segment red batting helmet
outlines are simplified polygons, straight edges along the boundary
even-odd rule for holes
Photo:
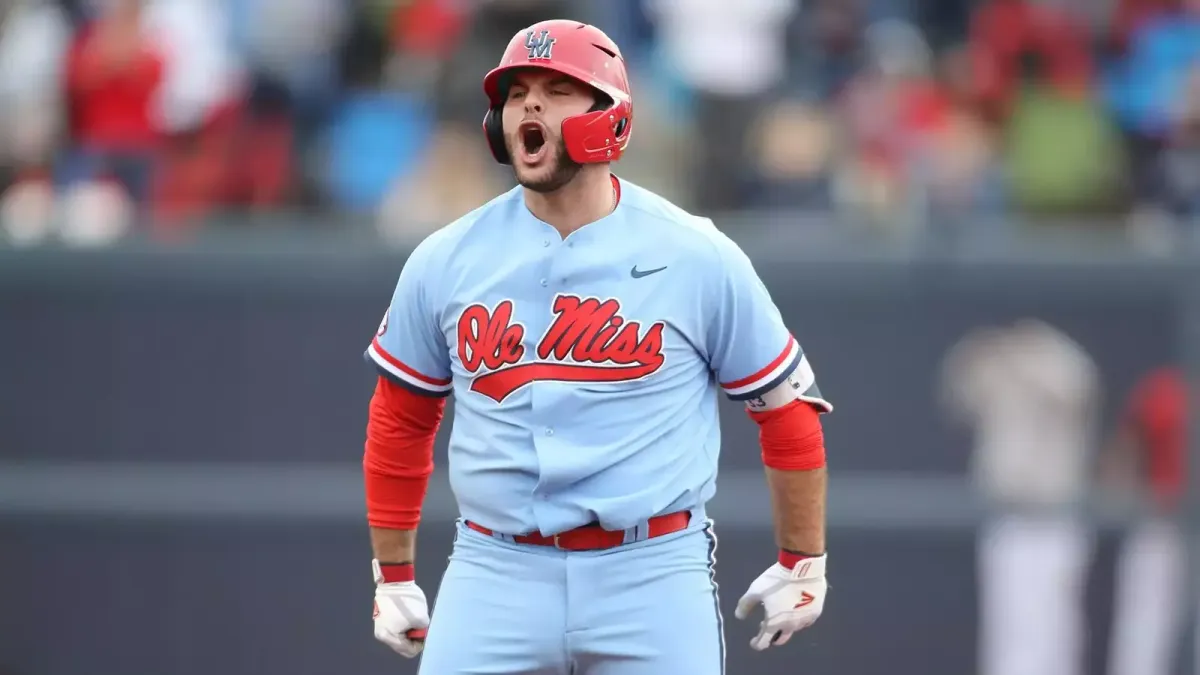
[[[598,28],[587,24],[566,20],[550,20],[537,23],[516,34],[509,43],[498,66],[486,74],[483,85],[489,100],[489,109],[484,119],[483,127],[492,155],[502,164],[512,163],[503,138],[502,111],[507,95],[507,72],[525,67],[545,68],[576,79],[600,92],[607,100],[590,111],[563,119],[561,132],[568,155],[578,163],[617,161],[628,145],[632,124],[632,101],[625,63],[616,44]]]

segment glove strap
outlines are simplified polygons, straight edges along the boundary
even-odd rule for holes
[[[372,566],[373,576],[376,584],[414,582],[415,580],[415,571],[414,564],[410,562],[394,563],[382,563],[377,559],[372,559]]]
[[[826,554],[816,555],[808,554],[781,549],[779,556],[779,564],[792,572],[792,579],[813,579],[823,577],[825,573],[826,561]]]

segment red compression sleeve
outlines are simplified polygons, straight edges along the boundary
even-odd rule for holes
[[[444,411],[445,399],[414,394],[380,375],[370,405],[364,459],[365,490],[368,522],[373,527],[408,530],[417,528],[433,465],[433,449],[435,437]]]
[[[797,400],[781,408],[765,411],[748,411],[749,415],[759,426],[763,462],[767,467],[785,471],[801,471],[818,469],[825,466],[825,452],[822,429],[818,411],[809,403]]]

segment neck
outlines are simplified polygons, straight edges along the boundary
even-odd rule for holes
[[[614,190],[611,177],[606,165],[585,166],[567,185],[553,192],[545,193],[524,189],[526,206],[534,216],[555,228],[563,238],[584,226],[608,215],[615,206]]]

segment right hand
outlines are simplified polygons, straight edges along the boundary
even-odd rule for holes
[[[377,578],[373,616],[375,638],[406,658],[414,658],[422,651],[428,626],[430,621],[426,597],[415,581],[381,581]]]
[[[781,646],[788,642],[794,633],[805,629],[814,624],[823,612],[828,585],[825,577],[826,555],[803,558],[802,563],[792,562],[792,568],[785,567],[783,558],[760,575],[752,584],[736,605],[735,617],[744,621],[761,604],[766,614],[760,624],[758,633],[751,641],[752,650],[762,651],[772,646]]]

